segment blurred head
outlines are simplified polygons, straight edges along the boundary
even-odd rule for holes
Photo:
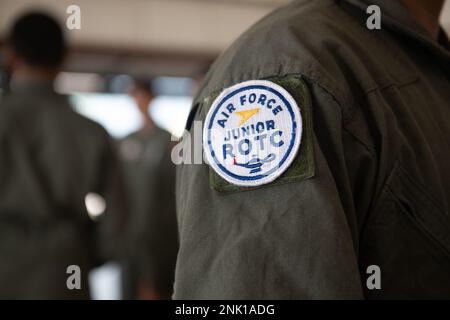
[[[154,97],[151,87],[151,82],[143,80],[136,80],[133,85],[129,93],[135,102],[141,113],[145,118],[149,118],[148,111],[149,105]]]
[[[63,31],[58,22],[53,18],[46,14],[38,12],[30,12],[19,17],[14,23],[7,38],[6,47],[6,61],[7,65],[13,73],[40,73],[44,75],[52,76],[56,75],[62,65],[66,52],[66,46]]]

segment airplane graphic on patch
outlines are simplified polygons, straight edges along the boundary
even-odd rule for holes
[[[250,119],[253,115],[257,114],[260,110],[260,108],[257,108],[248,110],[240,111],[236,111],[235,114],[236,114],[241,118],[239,124],[239,126],[243,125],[246,121]]]

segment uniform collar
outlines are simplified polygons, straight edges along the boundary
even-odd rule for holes
[[[439,43],[449,51],[450,51],[450,42],[448,36],[442,28],[441,28],[439,33],[439,37],[438,39]]]
[[[422,37],[431,38],[429,34],[415,19],[404,4],[402,0],[342,0],[358,8],[359,8],[365,12],[368,6],[373,5],[379,6],[381,10],[381,18],[382,28],[385,26],[391,29],[401,30],[410,34],[419,35]]]
[[[381,27],[398,35],[400,35],[414,41],[414,42],[423,46],[437,56],[448,67],[450,67],[450,54],[447,37],[442,29],[438,40],[434,39],[418,22],[401,0],[341,0],[341,2],[346,3],[355,8],[362,10],[364,15],[368,17],[366,10],[369,5],[376,5],[380,7],[381,11]]]

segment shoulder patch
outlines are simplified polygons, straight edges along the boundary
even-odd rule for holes
[[[253,80],[240,83],[226,89],[214,99],[206,116],[203,131],[203,147],[206,158],[211,168],[211,185],[218,191],[236,191],[250,189],[264,185],[284,183],[308,178],[314,174],[314,163],[312,157],[312,143],[309,130],[311,126],[310,111],[310,101],[306,85],[301,79],[292,76],[277,79],[261,80]]]

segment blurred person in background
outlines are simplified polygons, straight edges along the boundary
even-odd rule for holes
[[[175,208],[175,169],[170,157],[170,134],[154,124],[150,116],[149,107],[154,97],[150,81],[136,80],[129,94],[134,100],[143,120],[143,125],[139,130],[129,135],[120,142],[120,153],[122,157],[130,207],[130,217],[127,229],[127,254],[123,266],[123,296],[127,299],[170,299],[172,292],[175,265],[178,246],[177,226]]]
[[[114,256],[123,223],[124,204],[116,159],[109,136],[99,125],[75,113],[65,97],[53,92],[53,82],[61,68],[66,52],[66,45],[63,32],[57,21],[44,13],[30,12],[17,19],[10,30],[5,49],[6,64],[12,75],[10,92],[1,102],[0,111],[0,299],[89,299],[88,271]],[[81,288],[69,290],[66,282],[71,274],[65,273],[70,265],[79,266]],[[95,220],[88,213],[85,202],[87,194],[97,195],[97,206],[91,214],[96,214]],[[102,215],[102,205],[101,199],[105,200],[106,208]]]

